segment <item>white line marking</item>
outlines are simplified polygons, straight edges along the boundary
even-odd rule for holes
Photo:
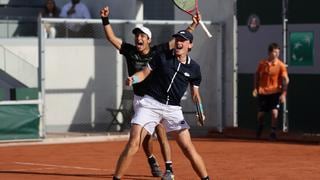
[[[16,169],[4,170],[0,170],[3,171],[15,172],[30,171],[36,171],[41,170],[39,171],[46,170],[57,169],[52,167],[48,167],[46,168],[40,168],[26,169]]]
[[[86,170],[99,171],[103,171],[112,172],[113,170],[108,169],[92,168],[83,167],[77,166],[73,166],[59,165],[49,164],[39,163],[23,162],[14,162],[14,164],[22,165],[37,166],[55,167],[58,168],[75,169]]]
[[[40,143],[38,139],[36,142],[27,142],[9,141],[0,141],[0,147],[20,146],[39,145],[61,144],[65,144],[82,143],[98,142],[117,141],[124,141],[128,139],[129,137],[129,133],[122,135],[110,135],[106,134],[105,136],[92,136],[86,137],[82,136],[78,137],[74,137],[54,138],[47,138],[40,141]]]

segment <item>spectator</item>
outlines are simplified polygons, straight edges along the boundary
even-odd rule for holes
[[[46,0],[44,6],[43,10],[41,11],[41,15],[42,17],[51,18],[58,18],[60,13],[60,10],[58,6],[57,8],[55,1],[53,0]],[[56,28],[53,24],[47,23],[43,26],[45,26],[45,37],[54,38],[56,37],[56,32],[57,32]]]
[[[78,0],[71,0],[71,1],[64,5],[62,8],[60,15],[60,17],[67,18],[90,19],[91,17],[90,13],[86,5]],[[68,36],[81,36],[85,34],[84,29],[85,29],[84,24],[78,23],[68,23],[66,27],[67,27],[68,31]]]

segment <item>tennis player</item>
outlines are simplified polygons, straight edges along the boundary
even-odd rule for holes
[[[156,52],[160,52],[164,50],[165,45],[150,46],[152,35],[151,31],[147,28],[142,26],[140,27],[134,28],[132,32],[135,36],[135,45],[132,45],[122,41],[122,40],[115,35],[109,22],[108,16],[110,15],[109,7],[103,7],[100,12],[104,28],[105,34],[109,42],[111,42],[115,48],[116,48],[126,57],[127,63],[128,72],[130,76],[136,72],[142,70],[153,57]],[[170,172],[173,177],[172,165],[170,147],[167,139],[165,130],[161,124],[156,126],[156,133],[161,147],[161,151],[165,162],[166,172]],[[153,176],[158,177],[162,176],[162,173],[155,157],[152,151],[152,134],[148,134],[145,139],[140,139],[143,141],[142,145],[145,153],[148,158],[148,162],[150,166],[151,170]],[[134,95],[134,109],[136,113],[139,106],[136,106],[142,97],[146,92],[147,88],[148,80],[141,83],[133,85]],[[186,29],[191,32],[195,29],[199,22],[200,16],[193,16],[193,22],[190,26]],[[126,163],[121,165],[117,166],[117,172],[122,172],[127,167]],[[173,49],[174,45],[174,38],[169,43],[165,43],[169,46],[169,49]],[[121,155],[119,161],[122,159],[123,155]],[[120,176],[116,173],[117,176],[113,179]],[[128,152],[122,152],[125,153],[130,153]]]
[[[127,151],[132,153],[124,153],[121,160],[117,163],[120,165],[131,159],[134,153],[136,153],[138,144],[143,137],[154,132],[156,125],[162,122],[166,129],[166,131],[174,137],[184,154],[189,160],[194,170],[201,179],[202,180],[208,180],[209,178],[204,162],[192,143],[188,123],[185,121],[180,104],[183,95],[187,89],[187,88],[190,83],[192,98],[194,102],[201,102],[199,87],[201,80],[201,76],[200,67],[188,54],[193,45],[193,36],[189,31],[183,30],[173,35],[175,39],[175,46],[173,50],[170,50],[168,46],[164,51],[158,52],[143,70],[136,73],[127,79],[127,85],[133,85],[146,79],[151,73],[149,84],[149,88],[145,95],[139,102],[140,109],[136,112],[132,121],[133,124],[130,139],[128,144]],[[121,172],[117,171],[116,175],[122,176]],[[203,115],[203,110],[201,107],[201,111]]]
[[[278,114],[280,106],[280,103],[284,103],[286,99],[287,89],[289,83],[289,79],[287,70],[286,65],[279,59],[280,51],[280,46],[276,43],[271,43],[268,48],[268,57],[260,61],[257,68],[255,76],[253,95],[258,97],[258,112],[257,117],[258,123],[255,137],[259,139],[262,133],[264,124],[264,116],[266,112],[271,112],[271,125],[270,140],[277,140],[276,132],[278,120]]]

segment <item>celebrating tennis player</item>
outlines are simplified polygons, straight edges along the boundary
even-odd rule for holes
[[[103,7],[100,12],[105,33],[108,40],[116,48],[126,57],[129,76],[133,75],[136,72],[142,70],[157,52],[163,52],[166,48],[173,49],[174,47],[174,38],[168,43],[151,47],[150,47],[152,35],[151,31],[146,27],[142,26],[134,28],[132,32],[135,36],[135,46],[124,42],[114,34],[113,30],[108,17],[110,13],[109,7]],[[140,136],[141,131],[137,131],[136,125],[133,121],[130,135],[130,139],[125,149],[119,159],[114,179],[119,179],[130,164],[131,158],[128,158],[138,150],[141,142],[143,142],[143,148],[148,160],[153,176],[157,177],[162,176],[163,179],[173,179],[174,175],[173,174],[171,156],[170,147],[167,139],[165,130],[162,125],[157,123],[156,130],[155,130],[161,147],[161,151],[164,158],[166,170],[163,175],[152,151],[152,133],[146,135],[146,139],[142,138],[137,141],[132,141],[133,137]],[[138,83],[133,86],[134,94],[134,111],[139,112],[139,102],[146,92],[148,84],[148,79],[140,83]],[[199,22],[200,18],[199,16],[194,16],[192,24],[186,29],[191,32],[195,29]]]
[[[139,102],[140,109],[136,113],[132,121],[134,131],[142,132],[140,136],[131,136],[132,142],[139,142],[141,137],[143,138],[147,134],[152,134],[157,124],[162,123],[170,134],[174,137],[184,154],[189,160],[194,170],[201,179],[202,180],[208,180],[209,178],[204,162],[192,143],[188,124],[185,120],[183,115],[182,108],[180,105],[181,99],[187,88],[190,85],[192,89],[192,98],[194,102],[201,102],[199,87],[201,80],[201,76],[200,67],[188,54],[193,45],[193,35],[188,31],[182,30],[172,36],[175,38],[175,46],[173,50],[171,50],[167,47],[163,52],[158,52],[143,70],[136,73],[127,79],[127,85],[134,85],[146,79],[152,72],[152,76],[150,77],[148,89],[143,97]],[[135,146],[131,146],[128,151],[134,151]],[[130,158],[131,154],[128,153],[124,158]]]

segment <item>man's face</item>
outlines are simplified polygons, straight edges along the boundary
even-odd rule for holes
[[[269,57],[270,59],[274,59],[279,58],[280,54],[280,49],[274,49],[270,52],[269,53]]]
[[[185,39],[181,37],[176,37],[175,40],[175,54],[178,55],[187,55],[189,51],[192,47],[192,43],[188,40]]]
[[[151,41],[147,35],[142,32],[139,32],[135,34],[135,44],[137,49],[140,53],[145,54],[149,52],[150,46]]]

